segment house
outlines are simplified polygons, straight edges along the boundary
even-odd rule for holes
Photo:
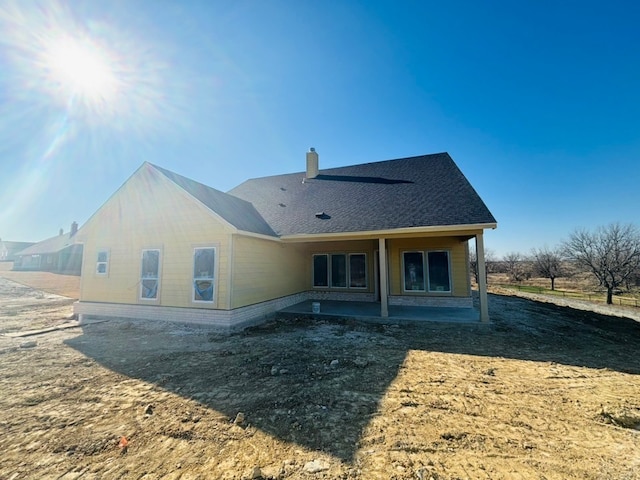
[[[312,148],[306,155],[306,171],[249,180],[226,193],[145,162],[83,226],[77,236],[84,248],[80,299],[74,311],[81,316],[110,316],[202,322],[232,331],[253,324],[286,307],[310,300],[377,302],[381,318],[389,316],[389,309],[399,305],[473,308],[469,272],[468,239],[476,238],[480,268],[484,269],[483,231],[497,227],[496,220],[447,153],[428,155],[321,170],[317,152]],[[480,320],[488,322],[486,285],[483,281],[480,288]]]
[[[15,254],[34,244],[34,242],[24,242],[8,241],[4,241],[0,238],[0,262],[4,262],[15,261]]]
[[[83,245],[75,242],[75,236],[78,230],[78,224],[73,222],[69,233],[65,234],[61,228],[58,235],[34,244],[16,253],[13,266],[13,270],[18,270],[47,271],[64,274],[79,275],[81,270]]]

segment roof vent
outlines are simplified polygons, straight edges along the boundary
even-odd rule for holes
[[[328,219],[332,218],[324,212],[317,212],[316,214],[315,212],[315,217],[321,219]]]

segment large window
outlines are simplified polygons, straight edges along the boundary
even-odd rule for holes
[[[193,301],[198,302],[213,302],[214,298],[214,292],[215,252],[215,248],[194,248],[193,289]]]
[[[449,254],[447,251],[430,251],[426,252],[418,251],[409,251],[403,253],[403,267],[404,291],[411,292],[451,292],[451,288]]]
[[[347,269],[346,254],[331,254],[331,287],[336,288],[346,288],[347,284]]]
[[[328,270],[328,255],[325,254],[313,255],[313,287],[328,287],[329,283],[328,282],[329,277]]]
[[[352,288],[366,288],[367,284],[366,254],[349,254],[349,275],[350,281],[349,286]]]
[[[407,291],[425,291],[424,264],[424,257],[423,252],[404,252],[403,258],[404,262],[404,289]]]
[[[450,282],[449,259],[448,252],[444,251],[433,251],[428,253],[428,265],[429,291],[440,292],[451,292]]]
[[[140,295],[141,299],[154,300],[158,298],[159,280],[160,254],[159,250],[150,250],[142,250],[141,275],[141,290]]]
[[[97,252],[96,271],[97,275],[108,275],[108,268],[109,254],[107,250],[102,250]]]
[[[323,287],[338,288],[367,288],[367,280],[366,255],[358,253],[350,254],[336,253],[338,254],[319,254],[313,255],[313,286],[317,288]]]

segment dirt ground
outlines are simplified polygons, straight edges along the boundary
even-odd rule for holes
[[[636,320],[509,296],[490,295],[491,327],[439,324],[393,326],[308,320],[276,321],[226,338],[199,326],[134,320],[112,320],[77,326],[70,322],[72,300],[0,279],[0,478],[5,479],[374,479],[640,479],[640,323]],[[36,329],[49,329],[46,333],[20,337],[16,335]],[[58,324],[71,328],[51,330]]]

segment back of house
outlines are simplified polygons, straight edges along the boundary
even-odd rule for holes
[[[306,169],[302,172],[251,179],[225,193],[149,163],[144,163],[80,229],[77,240],[84,245],[80,302],[74,306],[77,314],[174,320],[212,324],[223,330],[234,330],[258,323],[281,309],[310,300],[358,301],[379,304],[381,318],[387,317],[394,305],[472,308],[467,240],[476,238],[481,246],[484,229],[497,227],[495,219],[448,154],[442,153],[321,170],[318,155],[313,149],[306,154]]]

